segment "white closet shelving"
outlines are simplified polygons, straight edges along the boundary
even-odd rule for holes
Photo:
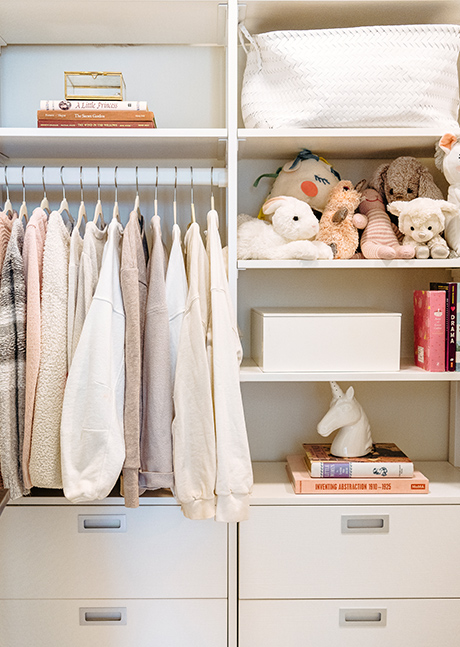
[[[9,166],[75,166],[211,167],[225,169],[227,188],[218,188],[222,231],[229,247],[229,276],[246,358],[240,371],[255,480],[250,519],[237,528],[186,522],[171,497],[144,496],[139,511],[126,510],[119,495],[82,509],[50,491],[8,505],[0,522],[0,561],[0,647],[29,647],[32,635],[35,647],[113,644],[125,647],[149,640],[173,647],[270,647],[309,641],[357,647],[403,644],[411,647],[450,645],[460,630],[460,593],[456,549],[460,541],[460,373],[426,373],[404,360],[399,371],[388,373],[264,373],[251,361],[250,310],[257,306],[339,305],[379,307],[403,313],[402,356],[412,356],[412,290],[427,288],[430,280],[456,280],[460,260],[303,262],[236,261],[236,216],[240,211],[256,215],[271,185],[267,179],[252,187],[259,174],[270,173],[305,147],[327,158],[341,174],[355,182],[370,175],[380,162],[411,154],[426,163],[445,192],[447,184],[433,163],[434,145],[444,132],[433,129],[329,129],[257,130],[244,128],[238,104],[245,57],[238,40],[238,22],[243,20],[249,32],[400,23],[460,23],[459,0],[230,0],[1,0],[0,5],[0,159]],[[396,442],[431,480],[429,495],[295,495],[285,473],[285,455],[302,452],[301,443],[319,441],[315,426],[329,405],[331,379],[353,386],[373,425],[374,441]],[[125,74],[130,99],[147,100],[160,128],[147,132],[35,129],[35,114],[40,99],[62,98],[64,69],[88,69],[91,61],[94,69],[115,68]],[[80,624],[79,608],[98,607],[102,624],[95,630]],[[341,517],[354,517],[365,524],[362,533],[342,534]],[[101,517],[95,532],[78,533],[78,515]],[[198,219],[204,225],[210,197],[203,191],[196,202]],[[66,582],[72,554],[80,560],[71,573],[77,586],[74,594]],[[128,619],[127,627],[110,625],[110,608]],[[172,226],[169,192],[159,197]],[[384,563],[385,577],[381,588],[373,574]],[[127,533],[113,531],[123,514],[127,521]],[[153,541],[152,560],[138,545]],[[338,554],[346,567],[343,573],[332,558]],[[339,622],[351,608],[356,620]],[[9,189],[18,200],[22,186],[17,184]],[[197,577],[194,564],[204,568],[205,578]],[[60,201],[60,186],[53,187],[53,198]],[[105,193],[113,200],[113,186],[103,186]],[[319,565],[314,577],[308,577],[312,563]]]

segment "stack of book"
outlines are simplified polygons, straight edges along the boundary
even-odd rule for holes
[[[416,366],[432,372],[453,371],[460,371],[460,320],[458,292],[458,282],[431,282],[429,291],[419,290],[414,292],[414,357]]]
[[[422,473],[414,469],[413,463],[394,443],[374,443],[372,451],[365,456],[353,458],[334,457],[330,452],[331,444],[303,444],[305,455],[288,455],[286,469],[296,494],[329,493],[338,494],[355,493],[372,494],[370,493],[383,494],[397,493],[401,494],[429,492],[429,481]]]
[[[50,128],[157,128],[153,112],[148,110],[146,101],[110,101],[96,100],[86,101],[82,100],[76,101],[60,100],[40,101],[40,108],[37,112],[37,127]]]

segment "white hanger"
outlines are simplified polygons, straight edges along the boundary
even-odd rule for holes
[[[115,196],[114,206],[113,210],[112,219],[116,219],[119,223],[120,222],[120,218],[118,200],[118,195],[117,176],[117,172],[118,166],[116,166],[114,170],[114,174]]]
[[[105,226],[105,222],[103,216],[102,205],[100,197],[100,173],[99,166],[97,167],[98,189],[98,199],[96,204],[94,216],[93,221],[96,225],[97,224],[99,219],[101,220],[101,224],[103,229]]]
[[[48,215],[49,217],[50,213],[50,207],[46,192],[46,190],[44,178],[44,172],[45,166],[42,166],[42,180],[44,196],[40,204],[40,208],[45,211]]]
[[[75,222],[71,214],[68,202],[66,198],[65,191],[65,187],[63,179],[63,166],[61,166],[60,171],[60,175],[63,193],[63,197],[60,204],[58,211],[59,214],[62,215],[64,211],[66,212],[69,220],[74,226]]]
[[[134,210],[137,211],[139,217],[141,215],[140,210],[140,202],[138,184],[138,166],[136,166],[136,194],[134,206]]]
[[[193,167],[190,167],[190,171],[191,177],[190,176],[191,186],[191,222],[194,223],[196,222],[195,213],[194,197],[193,180]]]
[[[21,221],[23,217],[27,225],[28,221],[28,214],[26,202],[25,191],[24,173],[24,169],[25,167],[23,165],[21,173],[22,178],[23,194],[23,201],[20,208],[19,214],[19,218]]]
[[[211,167],[211,209],[212,211],[215,210],[215,203],[213,189],[213,167]]]
[[[79,229],[83,219],[87,224],[87,219],[86,210],[83,197],[82,171],[82,167],[80,165],[80,178],[81,196],[81,200],[78,213],[77,219],[76,228]]]
[[[13,213],[13,209],[9,194],[9,189],[7,177],[7,166],[5,166],[5,170],[4,172],[5,178],[5,182],[7,198],[5,202],[4,208],[4,212],[10,217],[12,217]]]
[[[154,215],[158,215],[158,172],[159,170],[157,165],[156,168],[156,177],[155,184],[154,203]]]
[[[177,168],[175,165],[175,181],[174,185],[173,202],[173,208],[174,224],[177,224]]]

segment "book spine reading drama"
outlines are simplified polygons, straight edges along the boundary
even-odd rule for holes
[[[445,368],[446,371],[456,371],[457,322],[457,298],[458,284],[455,282],[445,282],[447,283],[432,282],[430,285],[430,290],[444,291],[446,298],[446,315],[445,319],[446,323],[445,332],[446,337],[445,344],[446,349]]]
[[[429,481],[421,472],[415,471],[413,477],[405,479],[397,478],[373,478],[345,479],[341,478],[331,479],[316,479],[312,478],[304,463],[303,456],[299,455],[289,455],[287,459],[286,467],[287,473],[296,494],[390,494],[394,493],[401,494],[423,494],[429,492]]]

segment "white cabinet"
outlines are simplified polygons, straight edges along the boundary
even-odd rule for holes
[[[304,147],[328,159],[343,177],[355,182],[368,177],[382,160],[413,154],[429,167],[444,192],[447,184],[433,162],[434,144],[443,133],[435,129],[341,129],[253,130],[243,128],[238,99],[245,57],[238,45],[238,21],[243,19],[250,32],[393,23],[460,22],[460,6],[455,0],[368,1],[340,0],[229,0],[67,1],[3,0],[0,4],[0,154],[9,167],[54,167],[132,167],[132,184],[119,187],[119,205],[126,219],[134,200],[135,166],[152,173],[139,189],[145,217],[153,215],[155,167],[220,168],[225,178],[214,189],[224,242],[229,246],[229,276],[246,358],[251,357],[250,311],[255,307],[367,307],[402,312],[401,370],[389,372],[348,372],[264,373],[247,359],[240,372],[252,459],[268,463],[254,468],[256,477],[250,520],[240,526],[239,564],[232,530],[218,524],[186,521],[176,506],[158,502],[127,511],[120,500],[79,508],[48,498],[8,506],[0,522],[0,647],[35,645],[111,644],[122,647],[147,640],[173,647],[236,646],[237,566],[239,571],[240,647],[277,647],[284,643],[358,645],[403,643],[409,647],[447,644],[458,633],[459,579],[455,549],[459,542],[460,467],[459,374],[429,374],[412,367],[412,290],[427,288],[430,281],[457,279],[460,261],[236,261],[236,213],[256,214],[271,185],[265,178],[256,189],[252,184],[260,174],[273,172]],[[328,407],[330,379],[353,386],[372,423],[374,441],[394,442],[422,465],[431,483],[430,495],[294,496],[282,463],[287,454],[301,452],[301,443],[317,440],[316,425]],[[61,98],[64,69],[117,69],[125,74],[129,99],[147,100],[156,117],[159,128],[148,132],[35,129],[38,100]],[[342,533],[342,516],[385,517],[388,533]],[[173,182],[159,186],[159,209],[168,245],[173,219]],[[185,180],[177,187],[177,219],[184,231],[190,220],[190,188]],[[211,191],[197,183],[194,196],[198,221],[204,230]],[[114,183],[104,175],[101,198],[106,212],[112,212]],[[46,191],[53,206],[62,200],[58,171]],[[22,200],[19,172],[9,186],[14,206]],[[95,180],[84,175],[85,202],[95,201]],[[26,188],[29,205],[42,199],[40,182]],[[80,203],[79,182],[68,188],[70,206]]]

